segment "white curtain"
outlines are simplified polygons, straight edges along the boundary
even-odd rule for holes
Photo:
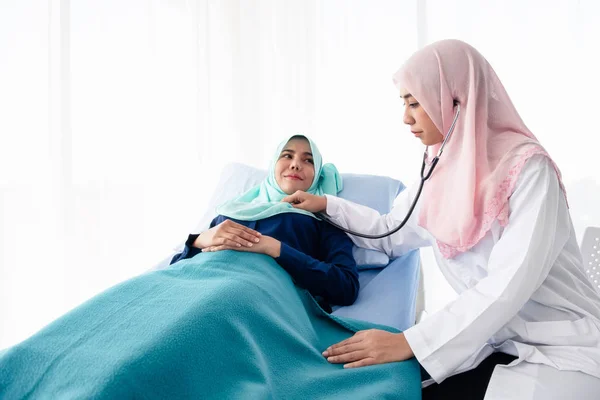
[[[600,202],[600,189],[594,162],[598,131],[594,124],[599,86],[597,57],[600,11],[594,1],[523,1],[327,0],[132,0],[128,1],[4,0],[0,3],[0,349],[17,343],[63,313],[107,287],[152,267],[180,243],[202,214],[222,166],[231,160],[266,168],[277,142],[299,131],[314,137],[325,157],[342,171],[388,175],[411,183],[418,173],[422,148],[401,124],[401,102],[390,76],[412,52],[424,44],[449,36],[471,42],[492,62],[524,118],[563,169],[577,228],[600,222],[600,215],[587,201]]]

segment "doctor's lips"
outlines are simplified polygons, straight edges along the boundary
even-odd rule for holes
[[[304,179],[299,176],[300,175],[293,174],[289,174],[291,175],[284,175],[284,177],[292,180],[302,180]]]
[[[411,131],[415,136],[419,136],[422,132],[423,131],[412,131],[411,129]]]

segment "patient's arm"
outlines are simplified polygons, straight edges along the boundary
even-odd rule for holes
[[[198,254],[202,252],[202,250],[193,246],[194,242],[200,234],[190,234],[185,242],[185,246],[182,252],[175,255],[169,264],[173,264],[181,260],[191,258]]]
[[[321,297],[328,303],[334,305],[348,305],[354,302],[358,293],[359,284],[356,266],[352,253],[352,242],[345,234],[323,222],[317,222],[310,217],[288,214],[283,214],[279,216],[257,222],[263,226],[259,228],[264,234],[259,242],[251,247],[234,247],[227,245],[211,246],[202,250],[196,248],[192,245],[198,236],[191,235],[188,239],[184,252],[174,257],[172,263],[194,256],[202,251],[211,251],[232,250],[263,253],[272,257],[288,272],[298,285],[308,290],[312,295]],[[212,222],[212,226],[224,217],[220,216]],[[302,218],[307,218],[315,223],[306,223]]]
[[[220,216],[216,216],[212,221],[208,230],[199,234],[190,234],[186,240],[184,250],[173,257],[170,263],[171,264],[183,259],[191,258],[210,246],[223,245],[227,245],[232,248],[241,247],[246,247],[250,248],[258,243],[261,236],[259,232],[245,226],[239,224],[234,221],[227,219],[217,224]]]
[[[322,222],[320,240],[319,259],[314,258],[282,242],[279,257],[275,259],[292,277],[298,285],[306,289],[315,296],[320,296],[331,305],[351,305],[357,298],[359,287],[358,274],[355,261],[352,255],[352,243],[344,233]]]
[[[215,226],[216,218],[212,221],[210,229],[201,233],[196,239],[193,246],[202,249],[212,246],[217,246],[224,245],[232,247],[250,247],[259,242],[262,234],[246,226],[240,224],[228,218]]]

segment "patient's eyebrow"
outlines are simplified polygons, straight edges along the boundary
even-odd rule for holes
[[[285,149],[280,153],[288,152],[293,154],[297,153],[293,150],[289,149]],[[307,155],[313,157],[313,154],[310,152],[304,152],[303,155]]]

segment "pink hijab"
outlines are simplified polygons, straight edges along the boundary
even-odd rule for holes
[[[436,169],[424,187],[424,198],[419,217],[419,225],[425,228],[436,238],[440,251],[445,258],[452,258],[476,245],[490,229],[495,220],[505,227],[509,219],[509,201],[520,173],[527,160],[534,155],[542,154],[550,158],[544,149],[523,122],[494,71],[485,58],[471,46],[458,40],[445,40],[431,44],[416,52],[393,77],[396,86],[407,90],[422,106],[442,134],[446,135],[454,117],[453,100],[460,102],[461,110],[454,132],[448,141]],[[430,158],[437,153],[441,144],[429,148]],[[559,170],[554,164],[561,186],[564,191]]]

